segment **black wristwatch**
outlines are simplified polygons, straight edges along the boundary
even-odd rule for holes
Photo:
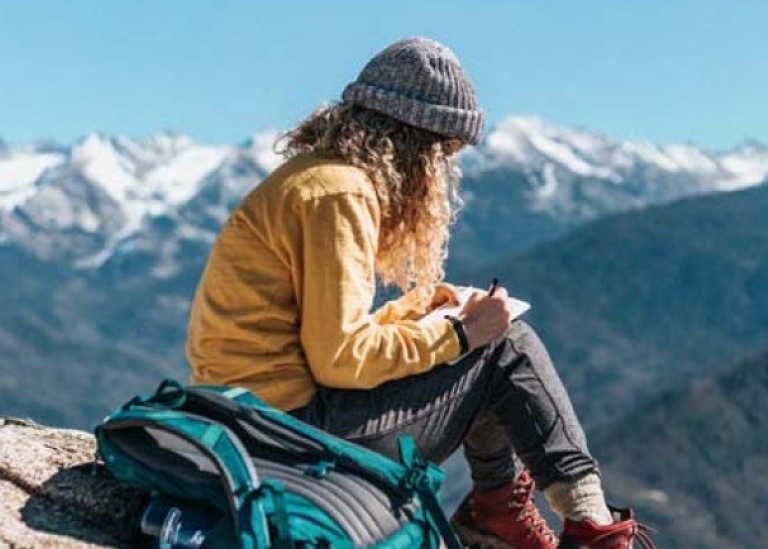
[[[461,320],[454,316],[446,316],[445,318],[450,321],[457,335],[460,345],[460,354],[463,355],[469,352],[469,343],[466,332],[465,328]]]

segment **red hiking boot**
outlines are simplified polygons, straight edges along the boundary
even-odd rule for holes
[[[565,519],[563,533],[560,539],[560,549],[634,549],[633,540],[637,540],[641,548],[648,549],[657,549],[650,537],[649,533],[651,529],[635,521],[633,512],[629,509],[611,509],[615,521],[612,525],[601,526],[596,525],[590,521],[573,521]]]
[[[535,488],[534,481],[525,469],[516,480],[508,486],[488,492],[481,492],[474,490],[464,500],[451,519],[452,524],[462,542],[469,547],[483,549],[555,549],[558,543],[555,535],[539,512],[535,504],[533,493]]]

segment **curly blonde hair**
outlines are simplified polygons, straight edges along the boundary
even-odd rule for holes
[[[284,144],[279,149],[286,157],[309,152],[332,154],[365,171],[373,182],[381,210],[381,221],[376,262],[376,274],[384,285],[395,284],[403,293],[415,288],[420,301],[424,303],[429,299],[436,284],[442,281],[445,275],[444,266],[449,240],[449,228],[462,204],[458,191],[460,175],[454,152],[458,149],[456,140],[403,123],[375,111],[346,103],[340,103],[320,108],[296,128],[286,133],[278,143]]]

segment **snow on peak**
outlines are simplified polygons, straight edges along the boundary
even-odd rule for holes
[[[146,137],[139,141],[140,144],[143,148],[153,150],[160,154],[171,155],[177,154],[186,149],[196,144],[194,140],[187,136],[168,131]]]
[[[74,147],[71,154],[72,161],[88,180],[101,186],[120,206],[125,218],[124,226],[111,237],[103,250],[94,256],[82,259],[79,265],[94,267],[104,262],[124,240],[140,229],[143,219],[148,216],[159,216],[167,213],[196,196],[205,177],[219,167],[225,159],[233,154],[233,147],[201,145],[187,137],[164,133],[137,141],[126,137],[111,139],[92,133]]]
[[[697,148],[689,144],[673,144],[668,146],[664,147],[663,151],[669,159],[671,159],[678,171],[685,171],[699,173],[713,173],[717,171],[717,165],[714,160]]]
[[[33,196],[36,192],[35,183],[45,171],[61,164],[65,158],[63,154],[46,152],[4,151],[0,156],[0,210],[11,210]]]
[[[165,132],[137,139],[124,136],[111,137],[93,132],[71,146],[50,145],[0,146],[0,215],[25,207],[27,217],[50,229],[73,228],[92,233],[107,230],[97,253],[79,259],[79,266],[98,267],[135,236],[147,217],[174,216],[177,209],[199,195],[203,188],[217,184],[228,198],[218,205],[224,218],[230,201],[284,161],[274,148],[279,132],[271,130],[258,133],[238,146],[200,144],[188,136]],[[658,145],[640,141],[625,141],[584,130],[557,126],[539,117],[508,117],[490,130],[483,144],[462,153],[462,169],[477,176],[488,169],[516,170],[525,173],[532,184],[531,207],[554,212],[578,211],[578,195],[571,192],[574,184],[595,184],[593,193],[600,193],[606,182],[614,186],[609,203],[614,203],[620,186],[626,184],[628,200],[634,205],[684,194],[738,189],[763,182],[768,176],[768,147],[753,141],[726,153],[714,154],[689,144]],[[113,203],[94,205],[91,197],[103,194],[78,192],[78,178],[61,180],[76,187],[60,186],[58,177],[80,172],[85,184],[99,186]],[[110,220],[101,219],[105,212],[110,212]]]
[[[276,152],[274,146],[281,133],[276,130],[268,130],[254,135],[244,144],[249,155],[254,161],[258,165],[267,172],[270,172],[278,167],[284,161],[283,157]]]
[[[483,146],[484,154],[498,163],[513,162],[522,166],[542,169],[547,163],[555,163],[570,172],[583,176],[592,176],[609,179],[615,179],[617,175],[607,158],[611,150],[617,146],[615,142],[582,130],[564,128],[548,124],[540,117],[510,117],[503,120],[489,133]]]
[[[768,149],[764,146],[756,146],[750,143],[738,150],[721,155],[718,159],[719,166],[728,173],[728,177],[719,182],[719,188],[723,190],[733,190],[760,183],[766,180],[768,176]]]
[[[67,164],[80,172],[85,179],[102,188],[132,219],[161,214],[188,201],[198,193],[205,178],[228,160],[240,155],[247,155],[264,174],[277,167],[283,160],[272,148],[279,132],[271,130],[256,134],[242,147],[199,144],[188,136],[165,132],[137,139],[124,136],[110,137],[97,132],[90,133],[70,147],[5,146],[0,152],[0,209],[8,211],[23,204],[38,193],[39,180],[46,170]]]
[[[713,154],[691,144],[675,144],[660,146],[647,142],[624,141],[579,129],[560,127],[549,123],[538,117],[524,117],[516,116],[504,119],[490,131],[485,141],[474,156],[468,155],[474,168],[481,169],[507,164],[515,164],[525,170],[541,172],[550,165],[567,174],[605,179],[615,182],[623,181],[636,167],[652,168],[659,172],[687,174],[711,180],[713,190],[732,190],[760,183],[768,177],[768,147],[756,142],[750,142],[730,153]]]
[[[116,150],[112,140],[97,133],[91,133],[72,148],[71,155],[71,161],[87,179],[101,186],[116,202],[124,202],[131,198],[136,188],[140,186],[140,181],[135,177],[133,164]]]
[[[163,162],[179,154],[188,148],[194,146],[195,142],[191,138],[166,132],[161,134],[153,135],[138,140],[122,136],[113,139],[113,144],[119,152],[132,160],[135,164],[138,171],[142,172],[147,168]]]
[[[158,199],[171,205],[178,205],[184,203],[194,196],[199,190],[201,181],[221,164],[231,153],[231,148],[223,146],[214,146],[190,145],[145,174],[144,198]]]
[[[201,180],[218,166],[230,153],[232,147],[200,145],[186,136],[177,136],[166,133],[136,141],[125,137],[111,139],[92,133],[72,148],[71,159],[87,179],[100,185],[116,202],[146,210],[151,213],[158,213],[187,201],[197,193]]]

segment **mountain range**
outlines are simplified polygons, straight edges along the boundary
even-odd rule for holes
[[[499,124],[478,148],[470,150],[463,158],[467,204],[456,229],[456,241],[449,259],[454,270],[478,262],[478,250],[495,250],[491,258],[528,251],[542,243],[560,237],[579,225],[607,214],[661,204],[687,196],[747,188],[765,181],[768,173],[768,147],[756,142],[749,142],[729,152],[713,153],[689,144],[655,145],[650,143],[626,141],[582,130],[553,126],[538,118],[512,117]]]
[[[235,203],[281,161],[272,148],[278,132],[263,132],[237,146],[200,145],[188,137],[167,133],[139,139],[91,134],[71,146],[44,143],[0,148],[0,242],[15,245],[45,261],[62,261],[79,269],[98,269],[113,258],[130,254],[156,222],[173,225],[152,275],[172,276],[179,241],[201,241],[208,244]],[[713,153],[685,144],[658,146],[649,143],[625,141],[580,130],[558,127],[533,117],[510,117],[491,130],[483,143],[462,156],[466,204],[455,233],[462,244],[451,249],[452,266],[485,260],[492,240],[506,254],[529,250],[537,244],[560,236],[576,225],[613,212],[663,203],[685,196],[744,188],[763,182],[768,172],[768,147],[752,142],[726,153]],[[487,219],[504,220],[503,230]]]

